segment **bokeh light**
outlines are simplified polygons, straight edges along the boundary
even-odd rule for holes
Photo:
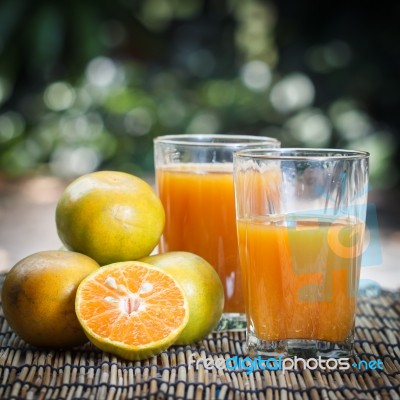
[[[140,136],[148,134],[150,131],[154,122],[154,119],[152,115],[149,110],[143,107],[139,107],[134,109],[127,113],[124,120],[124,124],[126,129],[128,133],[132,134],[134,136]]]
[[[56,175],[68,178],[74,178],[81,175],[92,172],[99,166],[100,158],[96,150],[90,147],[80,147],[74,148],[61,146],[56,148],[52,156],[50,165],[51,169]]]
[[[241,76],[244,83],[249,89],[256,91],[262,91],[268,88],[272,78],[270,69],[268,65],[264,62],[258,60],[254,60],[245,64],[242,68]]]
[[[22,134],[25,126],[25,123],[21,115],[15,112],[10,111],[0,115],[0,144],[7,142],[17,137]]]
[[[64,82],[55,82],[47,87],[44,93],[44,101],[47,107],[52,110],[56,111],[60,111],[65,110],[72,106],[74,102],[76,94],[74,89],[68,83]]]
[[[157,106],[157,114],[161,124],[167,128],[173,128],[182,125],[183,121],[186,116],[187,112],[185,106],[180,99],[173,96],[169,96],[159,100]]]
[[[293,139],[294,139],[299,143],[303,144],[308,147],[324,147],[330,142],[332,131],[332,127],[328,118],[318,109],[308,109],[297,114],[289,119],[285,125],[285,127],[289,132]]]
[[[288,113],[308,106],[312,104],[314,100],[315,92],[314,86],[309,77],[301,73],[293,73],[285,77],[279,81],[273,86],[270,97],[272,104],[276,110],[282,113]]]
[[[208,134],[217,133],[220,128],[220,122],[218,118],[214,113],[210,112],[198,112],[193,118],[189,124],[187,129],[187,133],[203,133]]]
[[[369,172],[373,187],[378,188],[382,188],[393,185],[399,179],[399,174],[394,165],[393,159],[393,155],[396,149],[393,137],[390,132],[384,131],[377,131],[372,135],[351,141],[348,143],[347,147],[352,148],[359,149],[370,153]]]
[[[109,58],[105,57],[98,57],[89,62],[86,71],[86,76],[88,80],[92,85],[103,88],[109,86],[114,83],[117,77],[118,73],[115,63]]]
[[[335,117],[334,123],[340,135],[346,139],[351,140],[361,138],[373,133],[374,131],[373,127],[371,123],[370,119],[367,114],[357,109],[354,109],[343,112]]]

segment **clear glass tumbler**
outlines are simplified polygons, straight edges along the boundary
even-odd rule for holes
[[[367,201],[369,153],[346,150],[314,149],[252,149],[238,152],[234,157],[234,171],[238,237],[247,319],[247,343],[251,355],[318,357],[348,357],[353,348],[356,299],[360,270]]]
[[[157,190],[166,212],[166,224],[160,244],[160,251],[186,251],[194,253],[204,258],[216,269],[224,286],[225,296],[224,315],[216,330],[245,329],[244,303],[240,273],[236,227],[233,175],[233,153],[241,149],[256,147],[270,148],[279,147],[280,142],[272,138],[258,136],[236,135],[220,135],[187,134],[163,136],[154,139],[156,178]]]

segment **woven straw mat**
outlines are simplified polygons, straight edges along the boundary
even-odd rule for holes
[[[400,292],[383,292],[378,298],[360,298],[356,323],[356,334],[355,355],[349,362],[383,360],[384,370],[355,369],[341,370],[304,369],[283,372],[279,371],[260,370],[247,374],[242,370],[206,369],[202,363],[188,365],[188,360],[208,357],[227,358],[235,356],[246,357],[245,336],[244,332],[213,333],[196,345],[181,347],[172,347],[158,356],[141,362],[129,362],[100,351],[90,344],[71,350],[41,350],[28,345],[16,336],[8,325],[0,308],[0,399],[176,399],[375,399],[400,399]]]

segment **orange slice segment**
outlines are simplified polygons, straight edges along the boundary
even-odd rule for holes
[[[77,290],[75,305],[76,313],[85,333],[91,342],[100,349],[117,355],[130,360],[140,360],[156,355],[174,343],[188,322],[189,312],[188,303],[183,290],[171,275],[157,268],[145,263],[128,261],[108,265],[101,268],[90,275],[82,281]]]

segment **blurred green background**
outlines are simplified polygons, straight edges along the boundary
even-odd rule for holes
[[[0,175],[8,179],[33,174],[50,174],[69,179],[96,169],[118,169],[141,175],[153,171],[153,138],[159,135],[177,133],[239,133],[264,134],[280,138],[283,146],[340,147],[371,151],[371,182],[374,187],[384,189],[395,187],[399,181],[399,130],[400,44],[399,3],[394,2],[380,6],[375,4],[284,0],[279,2],[255,0],[208,1],[204,0],[100,0],[96,1],[2,0],[0,4]]]

